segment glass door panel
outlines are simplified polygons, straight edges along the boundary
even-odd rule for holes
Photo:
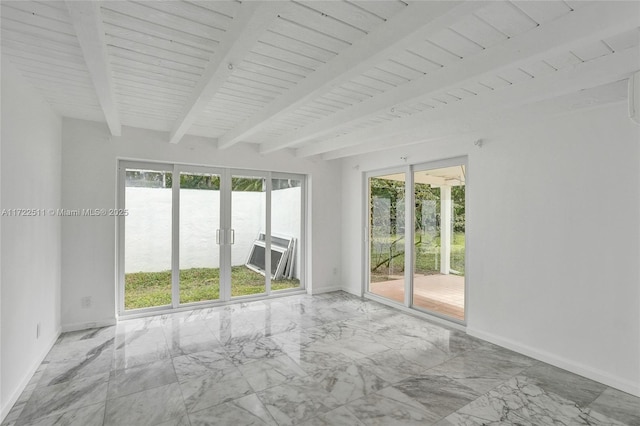
[[[172,304],[172,254],[171,250],[172,232],[172,191],[171,186],[172,172],[165,170],[159,170],[136,168],[126,168],[124,178],[124,207],[129,213],[124,219],[124,310],[164,306]]]
[[[267,207],[266,190],[267,179],[261,176],[243,175],[231,175],[231,228],[225,231],[225,243],[231,246],[231,297],[245,296],[255,294],[266,293],[266,285],[265,268],[268,262],[265,250],[266,244],[266,211]],[[274,261],[271,266],[272,276],[278,261]],[[283,253],[277,253],[280,257]]]
[[[272,292],[303,287],[304,268],[303,220],[305,176],[257,171],[246,171],[197,166],[121,161],[118,171],[118,207],[128,211],[128,216],[118,217],[118,296],[119,314],[136,309],[176,308],[181,305],[200,302],[225,301],[238,297],[254,295],[268,295]]]
[[[405,264],[405,172],[369,178],[369,238],[370,244],[369,255],[369,292],[404,304],[405,288],[405,280],[404,276]]]
[[[284,256],[278,258],[280,265],[276,265],[275,273],[271,282],[271,290],[276,291],[300,287],[301,266],[301,232],[302,214],[301,210],[302,204],[302,183],[301,179],[285,178],[273,178],[271,196],[271,217],[272,247],[277,246],[285,248]],[[272,271],[275,262],[272,258]]]
[[[202,173],[180,172],[179,239],[179,300],[181,304],[194,302],[220,300],[220,247],[218,243],[221,224],[220,218],[221,208],[221,175],[216,173]]]
[[[462,321],[464,320],[465,292],[465,259],[465,166],[460,165],[451,167],[437,169],[414,171],[415,221],[414,260],[412,306]]]

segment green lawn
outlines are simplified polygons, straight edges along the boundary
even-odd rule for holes
[[[376,251],[375,247],[379,239],[373,242],[371,253],[371,282],[385,281],[399,277],[400,279],[404,273],[404,240],[399,240],[396,238],[388,237],[389,241],[397,241],[395,246],[390,243],[391,251],[383,252]],[[415,272],[419,274],[434,274],[439,273],[440,243],[440,238],[438,236],[428,244],[425,241],[419,242],[417,237],[416,247]],[[465,234],[461,232],[454,233],[451,249],[451,268],[459,272],[464,276],[465,270]],[[386,261],[376,269],[375,265]],[[390,261],[386,262],[390,257]]]
[[[167,305],[171,304],[171,271],[164,271],[160,272],[142,272],[125,274],[125,309],[131,309]],[[219,268],[193,268],[180,271],[180,303],[186,303],[219,299]],[[231,288],[232,296],[239,296],[264,293],[265,289],[265,277],[243,266],[232,266]],[[299,287],[300,283],[298,279],[290,280],[271,280],[271,290],[279,290]]]

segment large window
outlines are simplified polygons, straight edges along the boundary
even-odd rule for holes
[[[366,293],[459,322],[464,322],[466,289],[465,272],[466,246],[465,242],[466,222],[466,159],[458,159],[412,166],[367,175],[367,202],[368,244]]]
[[[304,280],[304,235],[303,228],[305,176],[276,173],[122,161],[119,167],[119,208],[127,213],[119,218],[118,268],[119,308],[120,314],[145,309],[168,309],[187,304],[221,301],[246,297],[266,297],[272,293],[303,288]]]

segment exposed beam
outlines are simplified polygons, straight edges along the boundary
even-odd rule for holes
[[[393,56],[403,49],[449,26],[461,16],[469,14],[483,6],[484,2],[436,2],[419,1],[411,3],[400,12],[340,53],[303,80],[296,86],[275,100],[265,108],[241,123],[222,137],[218,143],[218,148],[227,148],[255,133],[268,124],[276,116],[293,110],[312,99],[323,94],[361,74],[381,62]]]
[[[97,97],[112,136],[121,136],[121,124],[115,96],[111,69],[105,39],[105,33],[101,16],[99,3],[92,1],[67,1],[66,4],[92,81],[94,86]]]
[[[473,126],[468,123],[480,123],[495,126],[496,118],[507,114],[512,110],[547,101],[545,108],[553,112],[555,100],[583,91],[594,90],[598,87],[623,80],[640,67],[640,52],[636,46],[616,53],[563,69],[529,81],[480,96],[465,99],[441,108],[426,111],[379,126],[362,130],[323,142],[323,159],[330,160],[367,152],[378,144],[387,147],[405,145],[430,138],[439,138],[451,135],[458,135],[471,131]],[[301,157],[316,155],[313,146],[297,149],[297,155]]]
[[[200,79],[194,89],[183,111],[173,126],[170,136],[170,143],[178,143],[233,71],[233,65],[239,63],[254,45],[278,14],[282,8],[286,6],[286,1],[246,1],[241,4],[238,14],[233,20],[230,28],[226,31],[223,39],[217,47]]]
[[[467,82],[476,82],[486,76],[492,76],[504,69],[513,68],[542,59],[551,57],[558,53],[564,53],[574,47],[591,42],[595,42],[638,26],[637,4],[630,2],[614,8],[604,3],[598,3],[579,9],[545,25],[538,27],[488,49],[472,57],[463,60],[454,65],[442,68],[406,84],[364,101],[315,122],[262,147],[261,152],[266,153],[295,145],[334,132],[349,123],[379,114],[403,103],[418,102],[443,91],[459,87]]]
[[[622,80],[617,82],[552,99],[497,113],[493,111],[489,111],[477,114],[472,117],[458,117],[445,123],[432,123],[427,131],[423,128],[419,138],[394,138],[391,146],[388,139],[375,141],[371,144],[354,146],[331,152],[321,156],[325,160],[332,160],[364,154],[383,151],[388,149],[427,143],[431,146],[450,146],[461,142],[471,144],[482,138],[491,138],[509,129],[530,126],[543,121],[581,110],[613,104],[626,102],[626,81]]]

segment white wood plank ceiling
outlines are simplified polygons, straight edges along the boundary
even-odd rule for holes
[[[312,156],[333,159],[390,146],[460,134],[466,126],[454,124],[492,114],[533,111],[534,107],[574,95],[574,108],[581,96],[593,96],[585,105],[622,100],[621,83],[640,68],[640,2],[590,1],[495,1],[445,2],[385,0],[347,1],[1,1],[1,60],[11,62],[61,116],[106,122],[113,136],[119,136],[122,125],[164,131],[167,143],[179,143],[185,134],[208,136],[223,150],[238,143],[253,143],[264,155],[286,149],[301,157]]]

